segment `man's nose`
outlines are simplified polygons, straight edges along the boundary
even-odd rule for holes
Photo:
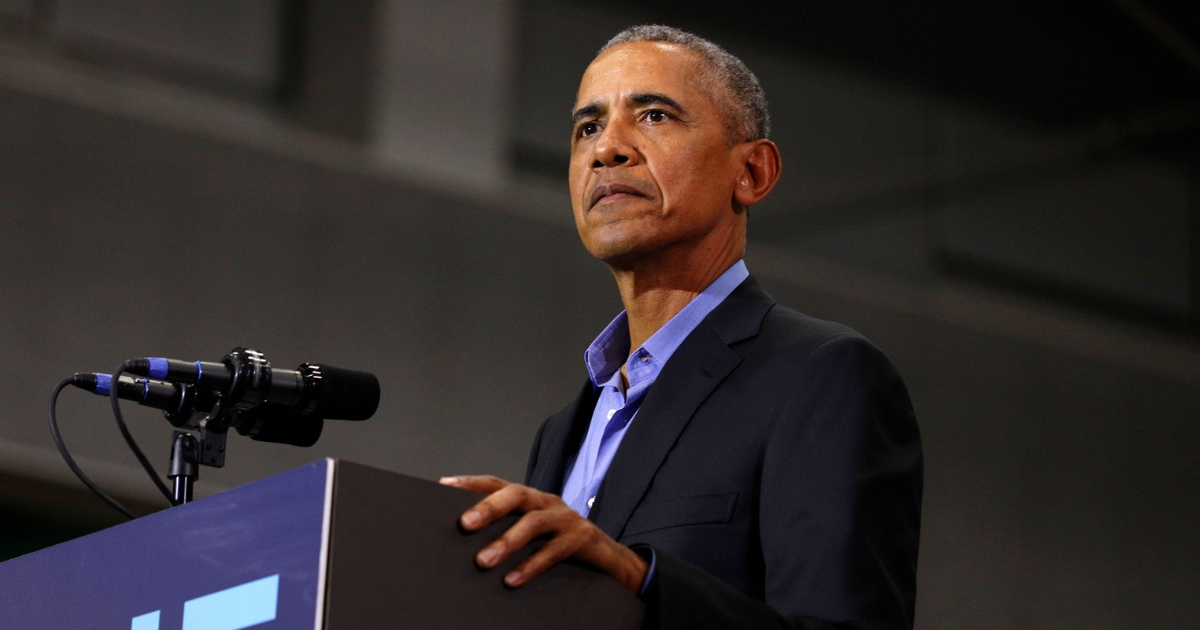
[[[626,122],[619,120],[612,120],[601,132],[600,136],[595,145],[595,157],[592,168],[610,167],[624,165],[631,165],[638,162],[638,154],[631,140],[632,131]]]

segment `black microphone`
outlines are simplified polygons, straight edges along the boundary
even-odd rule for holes
[[[216,398],[212,392],[202,390],[198,392],[193,388],[185,385],[122,375],[118,382],[118,397],[125,400],[131,400],[141,405],[164,411],[164,415],[175,427],[187,425],[194,411],[206,413],[215,406]],[[76,373],[71,380],[73,385],[101,396],[109,397],[112,385],[111,375],[98,373]]]
[[[264,403],[252,409],[239,412],[233,425],[239,433],[257,441],[288,444],[305,447],[314,445],[323,431],[323,417],[313,414],[305,415],[288,406],[275,403]],[[216,398],[211,392],[195,390],[194,386],[122,375],[118,381],[118,397],[152,408],[162,410],[166,418],[176,427],[188,426],[194,412],[207,413],[215,406]],[[72,385],[105,397],[110,395],[112,380],[111,375],[96,373],[76,373],[72,379]]]
[[[323,430],[323,418],[318,415],[305,415],[288,406],[271,403],[264,403],[250,410],[238,413],[234,426],[239,434],[257,441],[288,444],[308,448],[317,442]]]
[[[265,404],[276,405],[275,409],[290,408],[299,415],[341,420],[364,420],[372,416],[378,407],[380,389],[378,379],[371,373],[306,362],[294,370],[272,368],[260,352],[239,347],[227,354],[220,363],[198,361],[190,362],[156,357],[131,360],[126,371],[132,374],[183,385],[194,385],[198,391],[213,392],[221,397],[226,408],[248,411]]]
[[[165,410],[174,407],[172,400],[176,403],[181,395],[182,386],[163,382],[122,376],[119,380],[118,395],[121,399],[130,400],[155,408]],[[72,385],[105,397],[110,396],[112,375],[97,373],[76,373],[72,378]]]

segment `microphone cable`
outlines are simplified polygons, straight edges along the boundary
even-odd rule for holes
[[[93,492],[118,511],[131,520],[136,518],[135,514],[101,489],[85,475],[70,455],[59,431],[56,413],[56,405],[58,397],[64,388],[75,383],[75,379],[81,375],[77,374],[62,380],[56,387],[50,397],[48,408],[49,423],[52,436],[60,453],[74,474]]]
[[[173,493],[162,480],[152,464],[139,447],[126,425],[120,407],[118,392],[118,385],[120,377],[123,373],[134,365],[134,361],[124,361],[111,376],[110,401],[116,422],[125,441],[137,458],[144,469],[167,500],[174,506]]]

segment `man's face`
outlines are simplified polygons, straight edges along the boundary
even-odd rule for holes
[[[695,53],[673,44],[641,42],[612,47],[594,60],[583,76],[573,116],[570,185],[576,226],[586,248],[596,257],[618,268],[633,264],[648,255],[672,248],[697,246],[712,234],[738,229],[745,217],[733,210],[732,197],[737,178],[743,170],[727,137],[724,114],[700,83],[701,62]]]

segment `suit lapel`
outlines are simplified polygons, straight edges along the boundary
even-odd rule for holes
[[[589,380],[586,380],[581,390],[573,402],[547,420],[536,455],[537,459],[528,485],[542,491],[560,494],[565,477],[567,460],[578,451],[585,435],[598,397],[598,391]]]
[[[751,276],[742,284],[689,335],[672,356],[654,383],[617,451],[589,516],[604,531],[618,540],[627,521],[649,487],[655,474],[697,410],[722,381],[741,363],[742,358],[730,345],[757,334],[763,318],[774,302]]]

